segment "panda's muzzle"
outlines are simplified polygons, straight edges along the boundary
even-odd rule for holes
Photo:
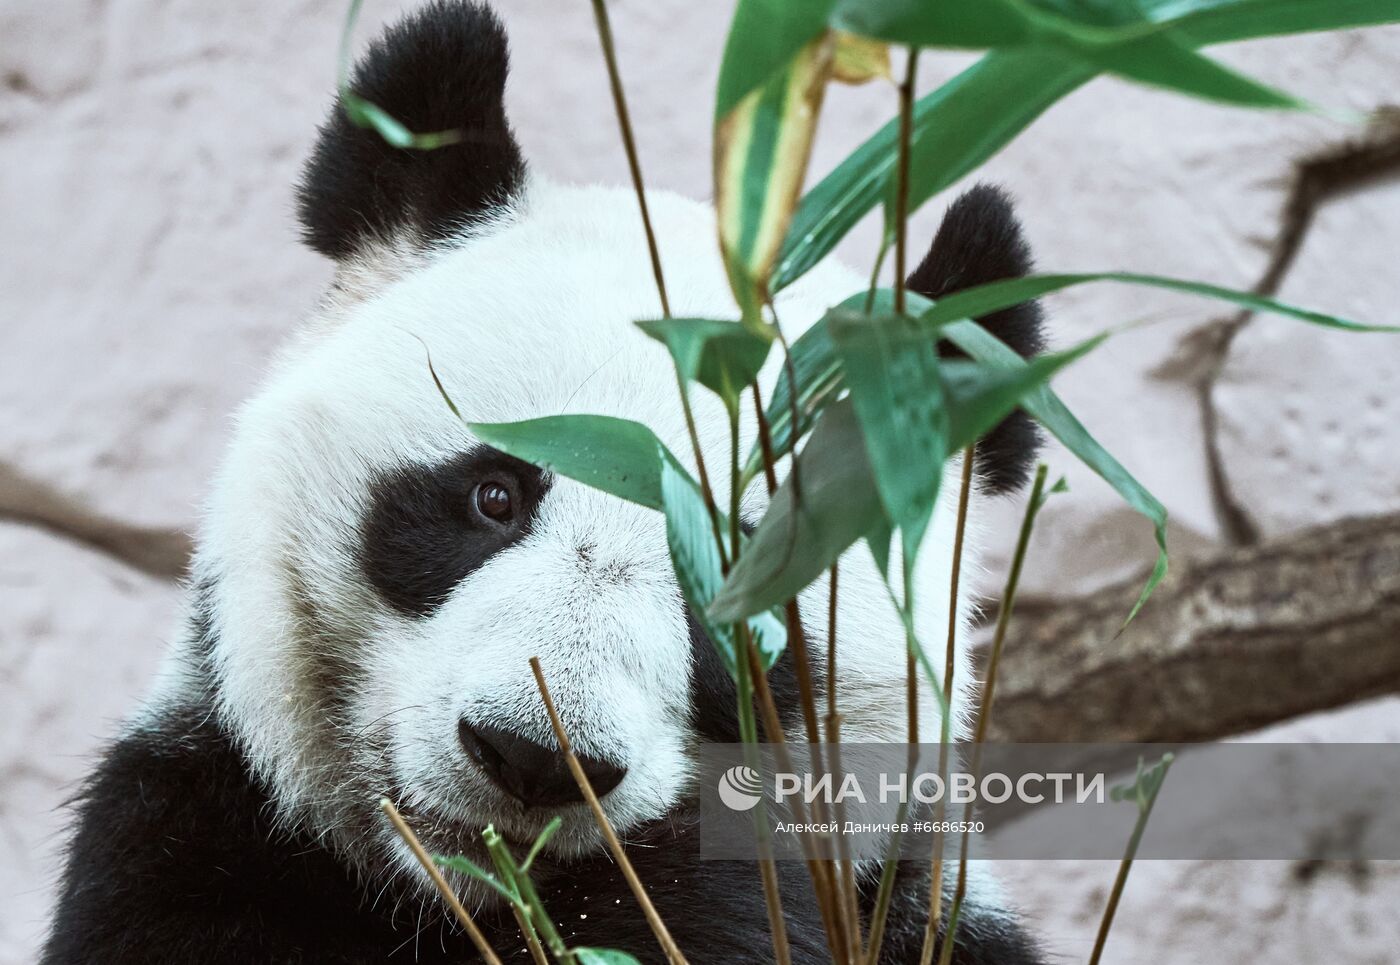
[[[547,747],[510,730],[487,724],[474,725],[462,718],[459,722],[459,738],[467,753],[495,784],[527,808],[557,806],[585,800],[562,754],[557,748]],[[626,768],[575,752],[594,791],[600,798],[616,788],[626,774]]]

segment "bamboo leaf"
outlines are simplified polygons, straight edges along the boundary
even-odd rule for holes
[[[781,371],[766,413],[769,424],[774,458],[781,458],[791,450],[794,440],[802,438],[809,430],[824,407],[836,399],[845,388],[840,362],[823,317],[790,345],[792,368],[800,388],[797,403],[799,425],[794,433],[792,422],[793,412],[791,383],[786,365]],[[891,289],[879,289],[870,308],[872,314],[892,312],[893,301]],[[762,467],[762,452],[756,443],[746,460],[743,481],[750,481]],[[910,314],[919,315],[932,306],[932,302],[913,292],[906,292],[907,308]],[[866,307],[868,295],[863,291],[846,299],[831,312],[848,311]]]
[[[1201,45],[1299,33],[1340,29],[1400,22],[1400,7],[1392,0],[1214,0],[1141,0],[1143,11],[1151,20],[1168,22],[1175,31],[1194,44]]]
[[[675,463],[675,458],[650,429],[638,422],[600,415],[558,415],[511,423],[467,423],[467,427],[483,442],[523,460],[621,498],[654,509],[662,509],[661,484],[662,465]]]
[[[1060,54],[1018,50],[993,52],[917,102],[913,111],[910,148],[910,211],[984,163],[1049,107],[1095,75],[1094,68]],[[893,119],[852,153],[801,199],[778,257],[771,286],[775,292],[792,283],[830,252],[858,221],[893,191],[898,153],[898,123]],[[959,131],[959,137],[945,137],[947,131]]]
[[[537,836],[520,867],[521,873],[528,873],[533,862],[544,847],[562,825],[562,818],[556,815]]]
[[[669,318],[636,323],[645,333],[666,345],[684,379],[698,382],[721,397],[733,412],[743,390],[755,378],[765,362],[771,347],[771,340],[735,322],[693,318]]]
[[[353,31],[363,0],[351,0],[342,29],[338,61],[338,88],[341,105],[348,119],[357,127],[375,130],[389,145],[403,149],[432,150],[459,142],[462,138],[462,132],[455,129],[417,135],[381,108],[352,91],[350,76],[350,53]]]
[[[910,211],[985,162],[1053,104],[1095,76],[1100,66],[1059,51],[1021,47],[993,50],[967,70],[916,103],[911,143]],[[775,292],[790,284],[825,256],[866,213],[892,193],[897,157],[897,122],[893,120],[852,153],[801,200],[782,249],[771,285]],[[1277,35],[1388,23],[1400,21],[1400,6],[1389,0],[1140,0],[1144,17],[1170,26],[1176,35],[1192,45],[1207,45]],[[961,133],[956,139],[937,135],[951,129]]]
[[[1092,282],[1111,282],[1147,286],[1213,298],[1255,311],[1275,314],[1326,327],[1356,332],[1400,332],[1400,326],[1366,324],[1331,315],[1300,308],[1259,295],[1204,283],[1146,274],[1122,272],[1098,272],[1034,275],[985,284],[947,295],[920,318],[924,324],[937,325],[958,319],[977,317],[1063,289]]]
[[[1048,386],[1042,386],[1027,393],[1020,405],[1064,444],[1070,452],[1112,486],[1129,506],[1147,518],[1152,524],[1159,551],[1155,564],[1138,598],[1125,621],[1125,625],[1133,619],[1166,574],[1168,563],[1166,539],[1167,514],[1164,506],[1111,455],[1102,447]],[[1002,342],[975,322],[962,320],[943,325],[942,334],[977,361],[1009,369],[1022,367],[1029,364]]]
[[[801,191],[819,110],[832,64],[833,44],[825,32],[800,49],[789,63],[762,86],[743,97],[732,110],[717,121],[714,151],[715,202],[718,215],[721,251],[745,325],[766,336],[769,327],[760,313],[769,296],[769,280]]]
[[[836,0],[806,0],[796,3],[783,0],[740,0],[733,16],[722,60],[717,88],[715,120],[718,125],[745,98],[788,67],[800,51],[825,31],[827,18]]]
[[[1131,80],[1200,98],[1246,107],[1292,109],[1311,109],[1305,102],[1235,71],[1194,50],[1179,38],[1162,33],[1084,53],[1084,59],[1097,68]]]
[[[948,413],[944,405],[936,336],[909,318],[895,313],[868,315],[852,309],[836,309],[823,320],[841,362],[841,371],[859,422],[885,515],[902,533],[906,565],[912,565],[936,503],[948,450]]]
[[[581,947],[575,947],[572,951],[579,965],[640,965],[639,961],[630,954],[616,950]]]
[[[479,880],[491,887],[506,898],[510,902],[518,904],[521,897],[494,875],[463,856],[446,856],[432,855],[433,861],[438,865]]]
[[[836,35],[833,68],[833,78],[842,83],[857,85],[879,78],[892,79],[888,44],[840,31]]]
[[[827,407],[804,450],[798,455],[802,492],[800,508],[795,501],[790,478],[781,485],[743,552],[709,608],[709,618],[717,623],[732,622],[783,604],[820,576],[845,549],[880,525],[884,518],[857,418],[848,399]]]
[[[715,647],[731,676],[738,680],[739,641],[733,622],[717,622],[709,617],[709,607],[724,581],[721,561],[707,509],[696,483],[668,460],[662,467],[661,485],[668,541],[674,569],[685,601]],[[774,664],[786,644],[786,625],[773,612],[760,612],[746,620],[762,664],[766,670]]]
[[[1057,39],[1077,38],[1084,41],[1110,42],[1116,34],[1084,21],[1039,9],[1021,0],[978,0],[968,3],[930,3],[925,0],[839,0],[830,20],[839,29],[889,42],[921,47],[978,48],[1007,47]]]
[[[1103,333],[1065,351],[1043,354],[1027,361],[1024,366],[1010,368],[959,359],[944,360],[939,368],[949,418],[947,451],[955,452],[973,443],[996,426],[1020,404],[1026,395],[1045,385],[1061,370],[1095,349],[1111,334]]]

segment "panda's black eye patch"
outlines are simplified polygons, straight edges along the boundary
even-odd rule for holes
[[[528,535],[538,507],[549,488],[550,480],[540,469],[488,447],[481,447],[436,465],[405,465],[381,474],[370,483],[370,507],[361,524],[356,555],[367,580],[392,607],[410,616],[428,616],[446,600],[455,586],[494,555]]]

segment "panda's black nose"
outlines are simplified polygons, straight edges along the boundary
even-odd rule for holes
[[[527,807],[547,807],[584,801],[583,795],[568,767],[565,757],[558,749],[539,744],[508,729],[486,724],[473,725],[463,718],[459,723],[459,737],[467,753],[496,784]],[[575,753],[595,793],[601,798],[616,787],[626,774],[626,769],[606,761]]]

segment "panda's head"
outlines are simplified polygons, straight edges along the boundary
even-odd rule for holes
[[[552,850],[563,857],[597,846],[597,833],[560,758],[527,661],[539,656],[562,717],[616,827],[632,830],[668,815],[687,794],[689,750],[697,740],[736,740],[733,686],[686,610],[672,574],[661,515],[539,470],[477,442],[444,402],[429,371],[426,352],[461,413],[472,421],[507,421],[561,413],[597,413],[644,421],[686,462],[690,451],[669,358],[632,323],[661,314],[634,200],[629,189],[567,188],[527,172],[502,110],[507,51],[500,25],[483,7],[444,0],[407,19],[376,42],[353,75],[352,87],[416,131],[461,130],[461,142],[429,152],[398,150],[333,110],[300,185],[300,212],[307,241],[337,264],[332,290],[241,415],[200,535],[196,571],[202,632],[196,646],[222,720],[271,794],[283,821],[310,831],[373,876],[410,861],[376,810],[383,794],[397,800],[431,850],[479,855],[479,829],[491,822],[510,840],[527,841],[556,813],[565,819]],[[903,721],[902,633],[867,559],[843,571],[842,695],[849,738],[898,739]],[[709,207],[666,194],[650,196],[673,308],[680,316],[735,317]],[[861,284],[857,276],[827,265],[782,296],[780,314],[793,337]],[[1014,260],[1024,255],[1000,197],[978,202],[997,230],[963,232]],[[714,466],[724,465],[729,429],[721,406],[696,392],[701,440]],[[1013,431],[991,473],[1023,469],[1030,440]],[[921,578],[946,587],[946,553],[928,552]],[[921,623],[947,626],[945,595],[929,592]],[[773,685],[791,714],[790,671],[778,668]],[[950,237],[942,261],[976,272]],[[931,540],[950,538],[947,507],[936,516]]]

